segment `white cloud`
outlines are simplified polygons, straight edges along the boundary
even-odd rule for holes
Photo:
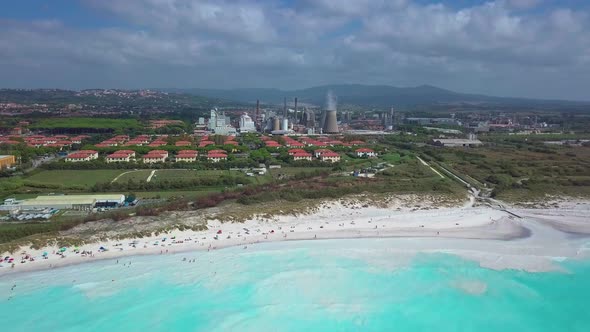
[[[517,95],[519,91],[506,91],[501,78],[532,85],[541,79],[557,79],[565,73],[589,74],[590,28],[588,13],[565,8],[532,12],[526,10],[543,3],[530,0],[499,0],[459,9],[439,3],[425,5],[406,0],[387,1],[383,0],[301,0],[290,8],[266,1],[243,0],[201,1],[161,0],[83,0],[89,7],[106,15],[115,15],[126,24],[113,28],[79,29],[55,20],[27,22],[0,21],[0,69],[19,70],[35,69],[30,75],[70,68],[97,74],[87,78],[99,82],[105,74],[104,68],[113,67],[108,80],[120,69],[133,75],[123,82],[139,85],[152,82],[153,86],[247,86],[251,85],[293,87],[333,82],[350,82],[396,84],[444,84],[455,89],[470,90],[476,81],[492,93]],[[575,82],[563,82],[564,88],[559,92],[554,85],[547,93],[583,95],[567,85],[590,84],[590,75]],[[0,81],[0,85],[10,86],[10,81]]]

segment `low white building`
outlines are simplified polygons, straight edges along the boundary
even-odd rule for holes
[[[433,145],[447,147],[475,147],[483,145],[483,144],[480,140],[474,139],[433,139],[432,142]]]
[[[361,148],[354,151],[356,152],[357,157],[365,157],[363,156],[372,157],[376,157],[377,155],[375,151],[371,149],[367,148]]]

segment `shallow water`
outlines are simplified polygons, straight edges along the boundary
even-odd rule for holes
[[[590,316],[587,302],[590,297],[590,262],[568,261],[558,262],[567,272],[530,273],[512,270],[496,271],[482,268],[477,264],[451,255],[435,254],[405,255],[388,251],[388,239],[374,240],[341,240],[262,244],[247,249],[237,248],[162,256],[146,256],[96,262],[46,271],[0,277],[0,323],[3,331],[306,331],[516,331],[590,331]],[[196,259],[195,263],[186,262],[182,259]]]

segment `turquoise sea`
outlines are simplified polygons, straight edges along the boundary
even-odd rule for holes
[[[91,263],[45,271],[0,277],[0,327],[3,332],[16,331],[257,331],[491,331],[590,331],[590,262],[568,261],[558,263],[564,270],[560,272],[532,273],[512,270],[496,271],[482,268],[475,262],[467,261],[452,255],[434,254],[405,255],[388,251],[388,242],[393,239],[315,241],[263,244],[245,249],[231,248],[210,252],[198,252],[161,256],[139,256]]]

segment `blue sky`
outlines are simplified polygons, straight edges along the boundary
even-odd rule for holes
[[[466,0],[444,1],[422,0],[203,0],[195,1],[173,0],[24,0],[0,2],[0,87],[26,88],[51,87],[78,89],[98,87],[133,88],[160,87],[213,87],[217,88],[260,87],[299,88],[332,83],[388,84],[399,86],[430,84],[458,91],[496,95],[590,100],[586,87],[590,84],[590,0]]]

